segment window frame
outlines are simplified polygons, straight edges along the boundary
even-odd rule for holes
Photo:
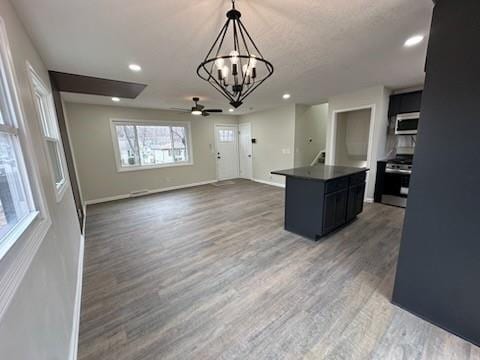
[[[121,172],[140,171],[173,167],[184,166],[190,166],[194,165],[193,154],[193,147],[191,125],[191,121],[171,121],[149,120],[119,119],[114,118],[110,118],[110,127],[114,151],[115,163],[117,172]],[[120,149],[116,129],[116,125],[123,126],[135,126],[135,133],[137,137],[137,131],[136,126],[158,126],[181,127],[185,127],[186,129],[187,148],[188,160],[186,161],[152,165],[134,165],[127,167],[122,167]]]
[[[0,294],[0,317],[6,309],[35,254],[46,235],[52,224],[44,194],[34,147],[27,122],[25,120],[25,112],[19,94],[19,87],[16,75],[4,20],[0,16],[0,75],[5,86],[6,98],[6,105],[2,105],[10,120],[4,120],[6,125],[0,124],[2,132],[9,133],[17,138],[13,143],[22,182],[24,186],[30,212],[21,219],[2,239],[0,246],[0,286],[3,290]]]
[[[27,60],[27,69],[33,103],[35,107],[38,120],[40,124],[46,156],[52,178],[52,182],[57,203],[61,202],[65,193],[69,186],[69,180],[64,149],[54,105],[52,93],[30,63]],[[53,143],[56,149],[57,161],[59,166],[59,170],[62,176],[62,180],[57,183],[55,167],[49,148],[49,143]]]

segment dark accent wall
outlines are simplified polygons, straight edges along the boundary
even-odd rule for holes
[[[61,92],[68,92],[95,95],[116,97],[134,99],[145,89],[147,85],[136,83],[115,80],[99,78],[82,75],[65,73],[53,71],[49,71],[51,79],[55,82],[57,89]]]
[[[480,346],[480,87],[480,0],[443,0],[436,3],[434,11],[428,53],[426,81],[422,104],[421,117],[404,231],[401,245],[393,299],[394,303]]]

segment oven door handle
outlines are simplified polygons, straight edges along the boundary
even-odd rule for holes
[[[392,169],[386,169],[385,172],[391,174],[411,175],[412,173],[412,171],[410,170]]]

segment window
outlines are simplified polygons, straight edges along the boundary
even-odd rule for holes
[[[32,67],[28,65],[29,72],[34,99],[39,119],[41,123],[42,131],[51,168],[53,181],[56,193],[57,201],[60,201],[64,194],[67,186],[65,167],[65,161],[63,157],[63,149],[59,133],[52,95],[43,82]]]
[[[186,165],[192,165],[191,152],[190,129],[190,124],[181,122],[169,123],[162,122],[132,121],[112,120],[112,132],[114,139],[115,152],[117,160],[117,170],[123,171],[163,167],[167,166]]]
[[[5,254],[34,220],[38,214],[34,204],[33,197],[25,165],[22,143],[19,138],[20,134],[17,116],[19,114],[12,70],[8,56],[8,46],[2,25],[0,36],[0,258],[2,258]]]
[[[234,137],[234,130],[219,130],[219,141],[223,143],[230,143],[234,142],[235,138]]]

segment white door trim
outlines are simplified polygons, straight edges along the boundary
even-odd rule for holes
[[[238,124],[215,124],[214,129],[214,135],[215,153],[216,173],[216,177],[217,181],[221,181],[229,179],[224,179],[220,180],[219,177],[218,165],[217,156],[218,151],[217,148],[217,140],[218,142],[217,133],[217,128],[220,127],[231,127],[235,128],[236,144],[236,154],[237,154],[235,163],[236,165],[236,174],[235,178],[239,176],[240,169],[239,158],[239,128]]]
[[[250,153],[251,158],[250,165],[250,169],[249,174],[250,172],[250,177],[241,177],[243,178],[251,180],[253,180],[253,144],[251,144],[251,155]],[[240,123],[239,126],[239,134],[242,126],[248,126],[248,127],[250,131],[250,136],[252,139],[252,126],[250,122],[246,122],[248,123]],[[239,147],[239,168],[241,171],[241,158],[240,145],[241,141],[240,140],[240,135],[239,137],[238,145]],[[239,171],[240,175],[242,174]]]

